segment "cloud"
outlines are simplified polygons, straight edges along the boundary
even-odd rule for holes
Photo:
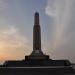
[[[46,6],[45,10],[46,14],[50,16],[51,17],[53,17],[53,22],[54,20],[53,27],[53,31],[52,29],[53,38],[52,36],[53,39],[51,41],[51,47],[49,47],[55,51],[53,52],[56,56],[56,57],[60,58],[58,57],[63,58],[70,58],[70,61],[71,59],[74,63],[75,62],[75,58],[73,57],[75,57],[74,52],[75,54],[75,7],[74,9],[75,5],[75,0],[48,0],[47,6]]]
[[[29,41],[26,36],[24,36],[18,31],[20,30],[15,27],[11,26],[8,27],[1,30],[0,31],[0,61],[2,62],[9,59],[12,60],[14,60],[23,59],[25,55],[28,55],[26,54],[30,53],[31,46],[30,45]]]
[[[55,0],[49,0],[51,1],[47,1],[47,5],[45,9],[47,11],[45,11],[47,15],[54,16],[55,14],[55,8],[56,10],[55,4]]]

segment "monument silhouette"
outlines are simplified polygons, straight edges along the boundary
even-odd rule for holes
[[[17,60],[13,61],[14,60],[10,61],[6,61],[2,66],[1,64],[1,67],[5,67],[7,70],[9,67],[9,69],[8,73],[9,71],[12,72],[16,73],[14,72],[17,71],[18,75],[19,75],[19,70],[21,72],[22,70],[22,72],[30,75],[30,73],[36,74],[34,73],[40,74],[41,72],[41,75],[49,75],[53,73],[53,74],[57,75],[56,73],[58,73],[58,75],[64,75],[65,72],[67,74],[71,73],[75,73],[75,71],[71,65],[70,61],[68,60],[54,60],[50,58],[49,57],[49,56],[44,54],[41,48],[41,30],[39,18],[39,13],[37,12],[35,12],[34,19],[33,35],[33,50],[31,54],[27,56],[25,56],[25,59],[16,61]],[[12,70],[10,69],[11,67],[14,68],[13,70],[15,71],[10,71]],[[1,69],[4,71],[5,73],[5,69]],[[15,68],[16,67],[18,68],[15,70],[14,70]]]
[[[39,19],[39,13],[37,11],[34,16],[34,21],[33,34],[33,50],[30,56],[26,56],[26,58],[25,56],[26,60],[37,59],[49,59],[49,56],[44,54],[43,53],[41,49],[41,29]]]

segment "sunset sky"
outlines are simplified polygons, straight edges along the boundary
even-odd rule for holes
[[[50,58],[55,59],[68,59],[72,62],[75,62],[75,0],[0,0],[0,63],[2,63],[6,60],[20,60],[24,59],[25,55],[29,55],[33,49],[33,32],[34,18],[34,14],[36,11],[39,12],[40,18],[40,22],[42,37],[42,49],[44,53],[50,55]]]

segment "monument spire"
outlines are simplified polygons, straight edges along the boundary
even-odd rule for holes
[[[39,59],[49,59],[49,56],[43,54],[42,50],[41,49],[41,29],[39,19],[39,13],[37,12],[35,12],[34,16],[34,20],[33,33],[33,50],[31,54],[29,55],[31,56],[25,56],[26,61],[27,60],[31,60],[36,59],[34,60]]]
[[[37,11],[34,16],[34,21],[33,34],[33,50],[41,50],[41,28],[39,22],[39,13]]]

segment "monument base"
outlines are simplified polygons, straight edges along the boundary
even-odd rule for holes
[[[35,60],[40,59],[38,60],[42,59],[40,60],[45,60],[49,59],[49,56],[44,54],[43,53],[41,50],[33,50],[31,54],[29,56],[25,56],[25,60],[30,60],[37,59]]]
[[[47,55],[38,56],[34,56],[30,55],[31,56],[25,56],[25,60],[45,60],[49,59],[49,56]]]

